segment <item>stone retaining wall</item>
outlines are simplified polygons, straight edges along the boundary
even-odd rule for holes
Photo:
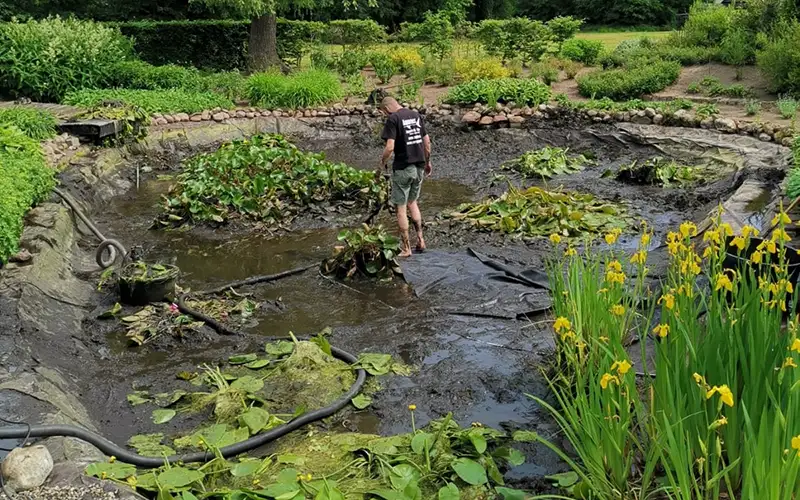
[[[495,128],[504,127],[521,128],[543,121],[566,120],[578,126],[588,123],[617,123],[624,122],[693,128],[713,129],[725,133],[749,135],[766,142],[776,142],[785,146],[790,146],[794,133],[791,127],[735,119],[718,116],[701,118],[686,110],[663,112],[652,107],[636,111],[612,112],[594,109],[579,110],[554,104],[542,104],[535,108],[503,105],[489,106],[478,104],[471,107],[461,107],[442,104],[427,106],[410,106],[431,118],[454,121],[470,128]],[[249,119],[273,117],[312,118],[328,119],[340,116],[362,116],[379,118],[383,115],[374,105],[347,105],[337,104],[332,106],[293,110],[276,109],[272,110],[250,107],[227,110],[219,108],[189,115],[185,113],[170,114],[154,114],[151,121],[153,127],[185,122],[212,122],[223,123],[236,119]]]

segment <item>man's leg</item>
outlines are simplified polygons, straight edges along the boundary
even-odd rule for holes
[[[414,226],[417,238],[417,245],[416,247],[418,251],[423,251],[426,247],[423,236],[422,219],[421,213],[417,202],[416,200],[408,204],[408,211]]]
[[[400,230],[401,244],[401,252],[398,257],[407,257],[411,255],[411,249],[409,237],[409,225],[406,205],[408,204],[410,185],[410,179],[408,175],[407,169],[403,169],[393,171],[392,178],[392,191],[391,195],[393,203],[396,207],[398,225]]]
[[[401,237],[401,252],[398,257],[407,257],[411,255],[411,250],[409,232],[409,226],[407,214],[407,209],[406,205],[396,205],[397,213],[397,219]]]

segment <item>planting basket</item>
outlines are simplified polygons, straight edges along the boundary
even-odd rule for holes
[[[180,272],[178,267],[169,265],[163,265],[168,270],[164,274],[154,278],[143,279],[138,276],[131,276],[130,272],[126,273],[126,270],[130,271],[131,267],[127,265],[120,274],[119,283],[119,288],[120,300],[124,303],[136,306],[140,306],[148,304],[152,302],[160,302],[174,296],[176,280]]]

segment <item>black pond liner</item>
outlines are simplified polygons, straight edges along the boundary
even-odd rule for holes
[[[128,272],[133,269],[140,270],[135,264],[131,264],[121,270],[119,281],[119,292],[121,301],[127,304],[137,306],[143,306],[153,302],[160,302],[170,297],[174,296],[176,280],[180,273],[179,269],[175,266],[167,265],[162,265],[167,271],[162,275],[151,278],[142,279],[134,273]]]

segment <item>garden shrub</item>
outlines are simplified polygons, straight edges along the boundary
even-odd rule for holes
[[[614,100],[623,100],[637,98],[647,94],[652,94],[662,90],[677,80],[680,73],[680,65],[673,61],[652,61],[635,67],[597,71],[577,78],[579,92],[582,96],[600,98],[607,97]]]
[[[230,71],[214,73],[202,76],[197,90],[211,92],[219,94],[232,101],[239,100],[245,96],[246,88],[246,78],[236,70]]]
[[[800,22],[796,21],[783,23],[775,30],[773,38],[768,41],[763,50],[759,51],[756,58],[758,67],[769,80],[771,89],[777,92],[800,93]]]
[[[359,73],[369,62],[369,54],[362,50],[346,50],[334,60],[334,67],[339,74],[346,77]]]
[[[246,21],[220,20],[198,20],[196,21],[136,21],[111,24],[120,29],[123,34],[133,38],[135,51],[141,59],[155,65],[175,64],[213,70],[224,70],[243,69],[247,67],[246,49],[249,39],[250,23]],[[278,52],[282,59],[288,63],[296,63],[309,51],[312,44],[321,41],[325,34],[325,24],[317,22],[293,21],[278,18],[277,26]]]
[[[562,57],[588,65],[595,65],[603,49],[603,44],[599,41],[580,39],[573,38],[565,41],[562,45],[561,50]]]
[[[454,67],[456,75],[463,81],[469,81],[481,79],[493,79],[506,78],[510,76],[510,71],[503,65],[499,59],[486,57],[482,58],[461,58],[455,59]]]
[[[441,61],[447,56],[452,53],[455,33],[454,29],[449,19],[449,14],[446,12],[439,12],[435,14],[430,12],[426,12],[424,21],[421,25],[421,34],[419,39],[422,44],[423,50],[435,57]]]
[[[399,29],[392,37],[394,41],[408,43],[421,41],[420,40],[423,35],[422,23],[402,22]]]
[[[372,19],[350,19],[348,20],[334,20],[326,24],[326,30],[325,39],[328,43],[349,46],[355,46],[363,48],[369,45],[384,41],[386,37],[385,29]]]
[[[397,72],[397,67],[392,59],[386,54],[379,52],[373,52],[370,56],[370,61],[378,79],[383,84],[388,83]]]
[[[400,71],[407,75],[411,74],[415,68],[422,66],[424,62],[417,49],[406,47],[392,47],[389,52],[389,55]]]
[[[476,80],[460,84],[450,90],[446,96],[445,101],[449,103],[458,104],[486,103],[491,104],[498,102],[514,102],[520,105],[534,106],[549,101],[551,94],[550,88],[538,81],[530,79],[526,80],[506,78],[493,80]]]
[[[12,107],[0,108],[0,126],[9,126],[14,125],[27,136],[38,141],[45,140],[55,136],[57,123],[56,117],[48,111],[38,109],[29,107],[15,106]]]
[[[0,93],[14,97],[23,96],[39,101],[58,101],[69,91],[98,86],[111,76],[115,64],[131,56],[131,43],[117,31],[94,22],[54,17],[43,20],[21,23],[16,21],[0,24]]]
[[[515,18],[506,20],[485,20],[480,23],[475,31],[475,35],[488,54],[501,57],[505,61],[519,56],[526,61],[537,61],[546,54],[556,54],[559,50],[559,45],[552,31],[545,23],[524,18]]]
[[[719,51],[719,58],[723,63],[739,67],[753,61],[755,54],[755,50],[751,42],[751,37],[741,28],[730,29],[724,36]]]
[[[288,76],[277,73],[262,73],[251,76],[247,82],[248,87],[247,94],[251,104],[273,108],[278,108],[282,107],[295,108],[315,106],[332,102],[342,98],[342,87],[337,75],[329,71],[311,69]]]
[[[103,86],[150,90],[178,88],[196,89],[200,84],[200,73],[195,69],[174,65],[154,66],[144,61],[122,61],[115,65],[112,74],[109,79]]]
[[[726,7],[714,4],[695,2],[690,9],[689,16],[682,30],[681,35],[686,46],[720,46],[727,32],[733,26],[736,16],[736,7]]]
[[[46,197],[55,184],[53,171],[47,167],[44,155],[37,140],[29,137],[18,128],[6,123],[0,123],[0,193],[4,193],[0,198],[0,262],[6,262],[9,256],[17,252],[20,238],[23,228],[23,218],[28,209]]]
[[[112,89],[91,89],[72,92],[66,95],[63,101],[65,104],[87,108],[91,108],[101,105],[107,101],[119,101],[127,105],[141,108],[149,113],[194,113],[219,107],[224,108],[229,108],[233,107],[233,102],[221,95],[209,92],[199,92],[180,89],[146,90]]]
[[[552,32],[553,38],[556,42],[561,43],[575,36],[583,24],[583,20],[573,18],[572,16],[560,16],[549,20],[546,24],[548,29]]]

